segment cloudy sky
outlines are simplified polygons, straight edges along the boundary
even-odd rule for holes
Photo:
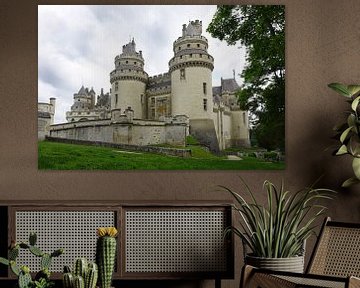
[[[82,85],[89,88],[93,87],[96,93],[100,93],[102,87],[106,93],[110,88],[109,74],[114,68],[114,58],[121,53],[122,46],[134,37],[137,51],[142,50],[145,61],[145,70],[150,76],[168,71],[168,61],[173,57],[172,44],[182,34],[182,24],[186,24],[191,20],[202,19],[203,27],[203,34],[209,41],[209,53],[215,58],[215,67],[213,73],[213,86],[220,86],[220,77],[227,78],[233,78],[233,68],[236,72],[236,79],[240,85],[242,81],[238,75],[244,66],[245,52],[239,45],[229,46],[225,43],[211,37],[206,30],[216,10],[216,6],[204,5],[199,6],[171,5],[162,6],[128,5],[111,6],[107,5],[79,6],[70,6],[38,5],[38,102],[48,102],[50,97],[57,97],[55,123],[66,122],[65,112],[70,110],[73,100],[73,94],[77,92]]]

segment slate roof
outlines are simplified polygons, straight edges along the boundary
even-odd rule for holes
[[[230,92],[234,92],[241,88],[240,87],[237,83],[235,79],[231,78],[232,79],[222,79],[221,84],[222,92],[226,92],[224,91]]]
[[[214,95],[221,95],[221,86],[215,86],[217,87],[212,87],[213,96]]]
[[[221,79],[221,86],[218,86],[212,87],[212,91],[214,96],[216,95],[220,95],[224,92],[234,92],[240,89],[240,87],[237,83],[235,79],[231,78],[229,79]]]
[[[82,86],[79,91],[78,94],[86,94],[86,92],[84,86]]]

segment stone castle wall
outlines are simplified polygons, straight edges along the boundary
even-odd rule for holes
[[[179,146],[185,146],[185,144],[187,125],[182,123],[180,124],[166,124],[165,122],[155,121],[151,121],[135,120],[131,123],[114,123],[109,120],[99,120],[97,121],[88,121],[55,125],[51,126],[50,135],[52,137],[66,139],[100,142],[145,146],[147,145],[168,144]]]

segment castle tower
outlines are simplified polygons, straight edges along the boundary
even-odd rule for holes
[[[208,47],[208,40],[203,36],[201,36],[202,30],[202,22],[198,20],[190,22],[186,27],[186,24],[183,25],[182,34],[173,44],[174,57],[169,62],[169,70],[171,74],[172,111],[172,115],[187,115],[191,120],[196,119],[212,119],[213,106],[212,95],[212,74],[214,59],[207,51]]]
[[[50,99],[50,105],[49,112],[51,117],[51,121],[50,123],[51,125],[54,124],[54,116],[55,112],[56,98],[52,97]]]
[[[120,109],[124,112],[129,106],[134,112],[134,118],[146,118],[146,115],[143,115],[144,106],[146,105],[145,93],[145,89],[148,78],[147,74],[144,70],[144,60],[142,55],[142,51],[136,52],[136,45],[133,38],[133,40],[122,47],[122,54],[115,57],[115,69],[110,74],[110,82],[112,86],[111,91],[111,110]]]
[[[219,145],[217,140],[215,127],[213,119],[212,71],[214,67],[214,58],[207,52],[208,46],[208,40],[202,35],[202,22],[198,20],[183,25],[182,34],[173,44],[174,57],[169,62],[169,71],[171,74],[171,107],[173,116],[180,115],[186,115],[189,117],[190,133],[198,139],[203,144],[209,147],[213,151],[219,151]]]

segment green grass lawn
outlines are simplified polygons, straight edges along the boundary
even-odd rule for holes
[[[264,162],[252,157],[246,157],[242,160],[238,161],[227,160],[226,157],[214,155],[198,146],[188,146],[192,151],[192,158],[185,158],[148,153],[130,153],[126,151],[108,148],[93,146],[66,144],[53,142],[41,141],[38,145],[38,168],[43,169],[66,170],[76,170],[80,169],[89,170],[132,170],[136,169],[143,170],[231,170],[262,170],[285,169],[285,163],[280,163]]]

